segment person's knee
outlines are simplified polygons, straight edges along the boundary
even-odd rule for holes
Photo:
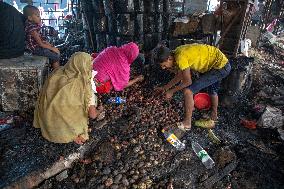
[[[183,94],[186,96],[193,96],[193,93],[190,89],[186,88],[183,90]]]
[[[217,88],[212,88],[214,89],[211,88],[207,89],[208,94],[212,97],[217,96],[218,96],[219,87]]]
[[[231,70],[232,70],[230,62],[228,62],[224,69],[224,72],[222,74],[222,79],[226,77],[230,74]]]
[[[211,96],[209,97],[218,97],[218,92],[214,91],[207,93]]]

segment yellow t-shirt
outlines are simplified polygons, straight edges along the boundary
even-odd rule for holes
[[[184,45],[177,47],[174,51],[174,55],[176,64],[179,69],[182,70],[189,68],[195,71],[202,73],[204,73],[212,69],[220,69],[224,67],[228,61],[227,57],[217,48],[209,45],[201,44],[187,44],[189,45]]]

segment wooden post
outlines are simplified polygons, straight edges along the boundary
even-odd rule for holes
[[[220,50],[228,56],[233,57],[237,56],[238,51],[240,43],[240,40],[244,38],[251,16],[252,4],[249,0],[222,0],[221,2],[221,6],[225,3],[227,3],[227,9],[228,13],[226,18],[222,25],[222,30],[221,31],[222,37],[219,42],[220,46]],[[230,19],[230,16],[234,18]]]

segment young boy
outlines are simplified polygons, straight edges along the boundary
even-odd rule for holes
[[[156,57],[155,58],[157,63],[159,63],[162,69],[169,69],[176,67],[178,70],[175,76],[169,83],[164,86],[155,89],[160,92],[164,92],[167,99],[171,99],[175,92],[182,90],[184,94],[185,112],[184,118],[182,122],[178,124],[179,128],[185,130],[191,130],[191,125],[192,113],[194,108],[194,104],[193,95],[203,89],[208,87],[209,94],[210,94],[212,103],[211,114],[211,119],[216,120],[217,118],[218,96],[217,92],[220,84],[220,81],[228,75],[231,69],[230,63],[224,54],[218,49],[212,46],[207,45],[203,44],[189,44],[177,47],[172,53],[167,47],[161,46],[156,48],[154,52]],[[198,72],[201,74],[200,78],[193,82],[191,78],[191,70]],[[181,83],[180,84],[176,86],[177,83]]]
[[[41,25],[41,20],[40,13],[37,7],[35,7],[31,5],[28,5],[23,8],[24,15],[27,19],[25,25],[26,41],[27,49],[29,49],[34,55],[43,56],[49,58],[51,64],[53,69],[55,69],[59,67],[60,66],[59,62],[60,58],[60,54],[59,50],[44,40],[40,33]]]

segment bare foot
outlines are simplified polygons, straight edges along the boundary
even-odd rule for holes
[[[74,142],[77,144],[81,145],[85,142],[87,141],[81,136],[83,135],[79,135],[79,136],[75,138]]]
[[[191,121],[184,121],[182,122],[184,130],[190,130],[191,128]]]
[[[219,118],[218,117],[217,111],[211,111],[211,113],[210,118],[215,121]]]

